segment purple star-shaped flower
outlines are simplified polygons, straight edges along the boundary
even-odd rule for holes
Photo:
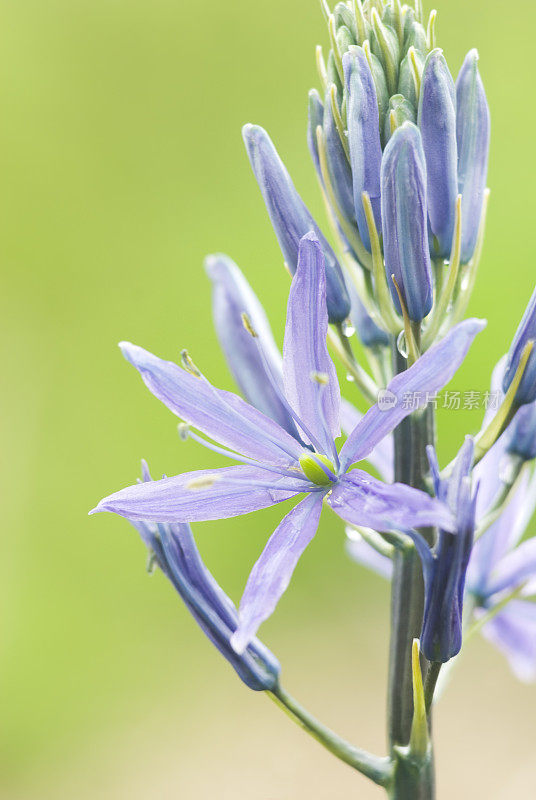
[[[102,500],[94,511],[110,511],[134,520],[149,520],[157,522],[188,522],[227,518],[268,507],[298,495],[306,495],[278,525],[250,574],[239,608],[240,623],[231,641],[236,652],[243,652],[261,623],[271,615],[288,584],[298,560],[317,531],[323,500],[346,522],[382,530],[401,530],[434,524],[450,531],[453,525],[452,514],[442,502],[403,484],[388,485],[351,466],[365,458],[413,409],[403,402],[404,394],[413,392],[420,403],[447,383],[463,360],[472,341],[485,323],[469,319],[456,327],[405,372],[395,377],[386,390],[391,401],[385,411],[376,403],[358,423],[338,453],[335,440],[340,434],[340,395],[336,372],[326,346],[328,323],[324,261],[319,242],[311,232],[300,241],[298,265],[290,288],[283,354],[283,390],[274,378],[274,388],[299,430],[296,437],[235,394],[214,388],[192,364],[188,370],[160,359],[137,346],[122,342],[123,355],[139,370],[149,390],[183,420],[221,444],[222,448],[192,434],[193,438],[242,464],[228,468],[197,471],[126,488]]]

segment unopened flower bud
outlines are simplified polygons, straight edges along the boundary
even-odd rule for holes
[[[353,284],[349,281],[348,287],[352,305],[350,317],[352,324],[356,330],[360,340],[366,347],[374,348],[380,346],[386,346],[390,343],[388,334],[378,327],[368,313],[359,296]]]
[[[461,69],[456,82],[457,110],[456,122],[458,157],[458,189],[462,197],[462,237],[461,258],[462,262],[468,262],[474,253],[482,214],[487,175],[490,132],[490,115],[484,88],[478,70],[478,52],[473,49],[467,55]]]
[[[270,218],[286,263],[292,274],[297,270],[299,240],[307,233],[314,230],[324,254],[327,286],[327,304],[330,321],[337,322],[346,319],[350,310],[350,302],[340,266],[330,245],[321,232],[297,191],[269,136],[260,126],[246,125],[243,130],[244,139],[252,168],[262,193]]]
[[[400,127],[405,121],[416,122],[416,114],[414,106],[401,94],[396,94],[391,97],[389,103],[389,112],[386,117],[384,125],[384,140],[387,142],[396,128]]]
[[[352,170],[355,211],[359,233],[364,244],[370,251],[370,236],[362,198],[365,191],[370,198],[377,227],[381,228],[380,185],[380,174],[382,155],[380,137],[378,105],[374,83],[367,59],[362,48],[356,47],[344,55],[343,61],[348,101],[348,136]]]
[[[536,343],[536,288],[532,295],[516,333],[509,351],[503,382],[503,389],[505,394],[513,380],[519,365],[521,357],[526,346],[531,341]],[[525,368],[515,396],[515,403],[521,405],[532,403],[536,398],[536,348],[533,348]]]
[[[456,116],[456,98],[454,84],[446,62],[441,50],[435,49],[428,55],[423,71],[419,104],[418,120],[426,159],[428,182],[428,215],[433,238],[433,251],[437,256],[445,258],[450,254],[454,230],[456,201],[458,193],[457,167]]]
[[[307,139],[309,149],[318,175],[321,174],[316,133],[317,126],[323,126],[324,107],[319,94],[316,89],[311,89],[309,93],[308,102],[308,116]]]
[[[536,402],[522,406],[517,412],[513,420],[508,429],[507,434],[509,438],[508,451],[514,455],[517,455],[525,461],[530,461],[536,458]]]
[[[390,276],[394,275],[408,311],[411,320],[418,322],[428,315],[432,306],[432,282],[426,213],[427,203],[426,167],[419,129],[412,122],[405,122],[393,135],[385,149],[381,173],[383,240],[386,271],[393,301],[400,313],[400,301]]]

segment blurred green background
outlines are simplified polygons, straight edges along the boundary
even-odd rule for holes
[[[115,345],[127,338],[171,359],[185,346],[216,384],[232,387],[211,328],[209,286],[201,265],[205,252],[225,250],[243,267],[264,303],[280,340],[288,280],[241,142],[240,126],[249,120],[268,127],[302,194],[320,216],[321,206],[305,143],[306,92],[315,83],[314,44],[327,38],[316,0],[270,0],[188,3],[177,0],[3,0],[1,7],[0,237],[3,273],[1,293],[3,538],[1,560],[0,796],[14,800],[80,798],[236,798],[286,800],[293,798],[378,797],[382,794],[310,741],[262,696],[247,691],[200,633],[162,577],[144,574],[145,550],[128,523],[109,515],[85,516],[102,496],[135,480],[143,456],[156,474],[221,463],[215,456],[178,440],[174,417],[151,397]],[[491,203],[485,256],[470,311],[490,321],[455,382],[457,389],[485,389],[491,367],[507,345],[534,284],[535,153],[532,132],[536,117],[530,94],[534,70],[535,3],[521,0],[510,9],[498,0],[445,0],[439,4],[438,35],[454,73],[468,48],[477,45],[492,111]],[[285,684],[327,722],[362,745],[383,753],[388,605],[388,587],[350,562],[344,554],[342,526],[326,513],[318,536],[303,558],[290,589],[261,635],[283,662]],[[501,657],[483,642],[471,645],[436,718],[440,796],[501,798],[535,796],[536,692],[514,681]],[[234,521],[196,526],[205,559],[230,594],[238,600],[249,569],[281,514],[279,508]],[[442,458],[455,452],[465,431],[478,428],[479,412],[457,411],[440,416]]]

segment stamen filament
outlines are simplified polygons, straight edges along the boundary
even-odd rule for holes
[[[210,450],[231,459],[244,464],[253,466],[257,468],[285,476],[307,481],[307,479],[297,468],[295,473],[290,470],[284,468],[280,468],[275,465],[267,465],[239,454],[233,452],[217,445],[205,439],[194,432],[188,430],[188,437]]]

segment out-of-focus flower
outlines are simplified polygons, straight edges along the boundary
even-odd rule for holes
[[[475,544],[470,561],[467,578],[467,590],[471,597],[474,618],[479,619],[484,615],[491,617],[482,625],[482,634],[506,656],[513,671],[521,680],[528,681],[536,680],[536,603],[528,598],[536,593],[536,537],[521,541],[524,535],[536,508],[536,477],[533,469],[531,474],[526,471],[522,476],[516,491],[498,518]],[[501,462],[506,452],[508,439],[498,442],[476,468],[476,476],[485,491],[488,504],[501,485]],[[479,501],[479,517],[487,510]],[[501,608],[502,603],[510,597],[509,601]]]

